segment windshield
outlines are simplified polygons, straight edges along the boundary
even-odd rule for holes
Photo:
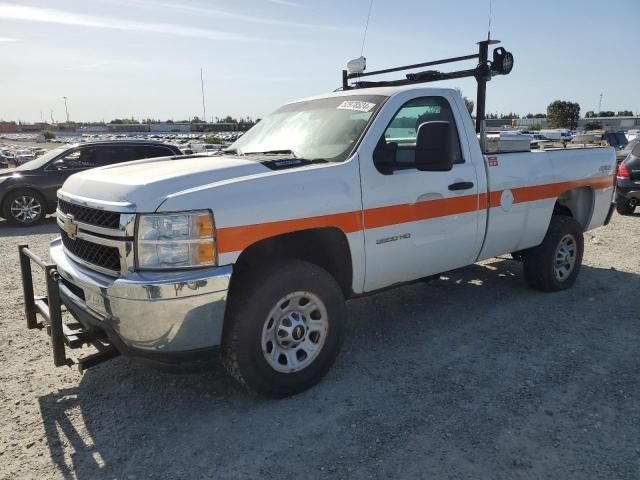
[[[65,151],[68,150],[68,147],[63,147],[54,149],[43,155],[33,160],[27,162],[15,168],[16,171],[34,170],[39,168],[43,166],[51,160]]]
[[[255,153],[290,153],[295,157],[310,160],[342,161],[346,159],[372,119],[387,97],[379,95],[355,95],[333,97],[293,103],[284,106],[261,121],[229,147],[228,151],[244,155]]]

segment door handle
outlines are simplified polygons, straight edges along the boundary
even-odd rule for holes
[[[467,190],[473,188],[475,183],[471,182],[457,182],[448,186],[448,189],[451,191]]]

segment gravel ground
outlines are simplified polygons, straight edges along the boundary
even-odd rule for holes
[[[252,396],[239,388],[218,369],[204,374],[174,375],[155,371],[119,357],[80,376],[74,369],[53,367],[46,334],[25,330],[16,246],[24,241],[44,256],[56,229],[53,221],[32,229],[14,229],[0,222],[0,257],[3,261],[0,296],[0,479],[284,478],[421,478],[518,479],[523,478],[586,479],[640,478],[640,327],[637,300],[640,289],[640,217],[615,217],[609,226],[587,234],[584,266],[573,290],[547,295],[526,289],[517,263],[502,257],[460,270],[429,284],[416,284],[349,302],[349,332],[336,366],[319,386],[296,397],[277,401]]]

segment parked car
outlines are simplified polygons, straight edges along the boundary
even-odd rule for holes
[[[609,145],[613,147],[617,150],[623,149],[629,142],[624,132],[620,131],[621,132],[605,132],[600,136],[600,140],[608,142]]]
[[[542,129],[539,133],[545,136],[547,139],[555,141],[570,141],[572,137],[571,131],[568,129]]]
[[[524,278],[533,289],[556,292],[574,285],[583,255],[583,232],[607,223],[612,211],[615,165],[614,149],[607,147],[483,155],[463,99],[455,90],[414,86],[352,89],[289,103],[260,122],[211,163],[195,155],[177,162],[159,158],[73,174],[58,192],[60,237],[51,243],[49,254],[60,277],[59,292],[62,302],[84,328],[68,342],[108,341],[110,349],[100,362],[120,353],[164,366],[211,360],[220,348],[224,366],[243,385],[268,396],[292,395],[316,384],[327,372],[338,355],[346,324],[345,298],[424,278],[509,252],[524,262]],[[63,332],[59,326],[53,331],[61,348],[55,364],[65,366]],[[24,297],[34,300],[27,284]],[[23,259],[30,251],[21,248]]]
[[[629,141],[627,145],[621,149],[616,151],[616,158],[618,164],[627,158],[631,153],[633,149],[640,141],[640,137],[636,137]]]
[[[121,141],[119,142],[97,142],[71,145],[55,149],[15,168],[3,171],[0,175],[0,215],[10,223],[21,226],[27,226],[38,224],[46,214],[56,212],[56,193],[68,177],[78,172],[100,166],[153,157],[182,155],[177,147],[157,142]]]
[[[640,142],[636,142],[630,154],[618,166],[616,178],[616,209],[619,214],[624,215],[632,215],[640,202]]]

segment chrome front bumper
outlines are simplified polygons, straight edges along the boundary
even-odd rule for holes
[[[62,301],[82,324],[91,323],[90,327],[103,328],[118,349],[126,355],[150,357],[162,363],[163,357],[210,349],[221,344],[227,294],[232,271],[232,266],[175,272],[143,272],[131,273],[124,278],[104,275],[79,264],[66,255],[60,237],[50,244],[50,255],[62,280],[60,284],[60,294]]]

